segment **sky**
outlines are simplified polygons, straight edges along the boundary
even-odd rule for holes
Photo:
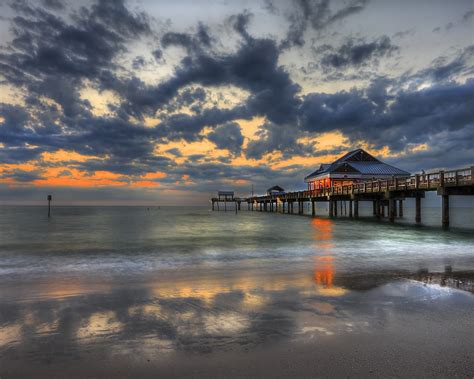
[[[302,0],[223,1],[81,0],[0,0],[0,204],[18,203],[31,204],[41,203],[51,192],[55,201],[66,204],[133,204],[154,205],[205,204],[217,190],[234,190],[241,196],[249,195],[253,185],[255,194],[277,184],[288,190],[304,189],[303,178],[322,163],[329,163],[353,148],[363,148],[390,164],[411,172],[474,166],[474,1],[466,1]]]

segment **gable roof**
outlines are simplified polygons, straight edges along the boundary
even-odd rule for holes
[[[347,153],[335,161],[331,164],[322,164],[316,171],[305,177],[305,181],[313,177],[333,172],[357,172],[363,175],[386,175],[405,176],[409,176],[410,173],[390,165],[384,163],[362,149],[357,149]]]
[[[285,190],[281,187],[277,185],[276,185],[272,187],[267,190],[267,192],[275,191],[282,192]]]

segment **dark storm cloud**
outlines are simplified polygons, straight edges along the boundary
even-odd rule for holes
[[[450,83],[443,85],[437,85],[418,91],[408,91],[400,90],[390,97],[384,90],[388,83],[380,84],[376,87],[370,87],[367,91],[355,90],[333,94],[311,94],[306,97],[300,110],[301,129],[314,132],[321,132],[339,130],[353,141],[362,140],[368,141],[376,148],[388,146],[395,151],[400,151],[404,149],[407,143],[425,143],[431,135],[445,131],[450,132],[462,129],[473,124],[472,111],[474,104],[474,81],[470,80],[464,84]],[[388,98],[391,102],[387,103]]]
[[[278,123],[293,122],[299,102],[297,95],[301,88],[291,80],[287,71],[278,65],[279,51],[275,41],[268,39],[255,39],[249,36],[245,28],[248,21],[248,14],[235,16],[231,21],[237,32],[244,37],[244,41],[236,51],[230,54],[220,55],[201,49],[197,37],[179,33],[167,33],[162,40],[163,46],[178,45],[185,47],[189,53],[183,60],[171,78],[156,86],[149,86],[136,79],[130,82],[118,92],[127,92],[127,98],[123,108],[126,112],[142,118],[143,113],[152,113],[164,106],[177,94],[179,89],[190,85],[213,86],[222,87],[232,85],[248,91],[250,95],[247,104],[248,112],[254,115],[266,116],[270,121]]]
[[[217,127],[208,135],[208,139],[216,145],[220,149],[226,149],[233,153],[233,154],[240,155],[240,154],[244,140],[241,130],[240,126],[236,123],[226,123],[228,124],[221,125]]]
[[[288,34],[281,44],[283,49],[293,46],[302,46],[305,44],[304,37],[305,32],[309,28],[316,31],[320,31],[332,24],[336,22],[344,19],[363,10],[368,2],[367,0],[358,0],[352,1],[345,5],[341,8],[336,10],[331,9],[331,4],[329,0],[294,0],[293,3],[292,11],[288,16],[290,23]]]
[[[114,59],[117,55],[126,51],[126,41],[151,32],[147,16],[141,13],[133,14],[127,9],[122,1],[98,1],[89,8],[82,7],[77,13],[71,15],[69,22],[42,8],[30,6],[27,2],[18,2],[11,5],[18,14],[12,19],[11,28],[14,37],[9,46],[0,53],[0,67],[4,76],[9,83],[27,88],[31,92],[54,99],[64,108],[68,116],[77,116],[81,108],[88,106],[79,98],[78,91],[82,79],[88,79],[106,83],[103,77],[110,78],[110,70],[117,68]]]
[[[298,143],[297,140],[301,135],[299,128],[295,125],[268,123],[264,123],[259,129],[257,133],[259,137],[258,139],[250,141],[245,152],[246,157],[252,159],[261,159],[265,154],[277,151],[283,154],[283,157],[287,158],[293,155],[305,155],[308,151],[303,144]]]
[[[230,109],[211,108],[203,110],[201,113],[196,115],[182,114],[173,115],[166,118],[157,128],[157,134],[160,136],[169,140],[178,140],[183,139],[190,142],[202,139],[200,134],[205,127],[214,127],[236,119],[248,118],[245,107],[240,106]]]
[[[335,50],[326,54],[321,60],[321,65],[326,69],[343,69],[349,67],[359,67],[364,65],[373,64],[376,59],[389,56],[393,53],[398,50],[398,46],[393,45],[389,37],[385,36],[371,42],[366,42],[363,40],[357,40],[351,39]]]

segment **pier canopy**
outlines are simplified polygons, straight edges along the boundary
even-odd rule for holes
[[[388,179],[394,177],[408,177],[410,173],[385,163],[381,161],[362,149],[356,149],[346,154],[330,164],[322,164],[319,168],[309,175],[305,177],[305,182],[308,183],[308,189],[313,190],[323,188],[328,188],[332,186],[347,185],[364,181],[378,179]]]
[[[218,197],[219,201],[223,201],[232,200],[230,201],[234,200],[234,191],[218,191]]]
[[[267,190],[267,194],[270,195],[275,195],[284,194],[285,192],[283,188],[277,185],[276,185],[268,189]]]

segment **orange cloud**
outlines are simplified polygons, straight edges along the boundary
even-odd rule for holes
[[[131,185],[131,187],[141,188],[146,187],[160,187],[161,185],[161,183],[152,181],[136,181],[138,182],[133,182]]]

